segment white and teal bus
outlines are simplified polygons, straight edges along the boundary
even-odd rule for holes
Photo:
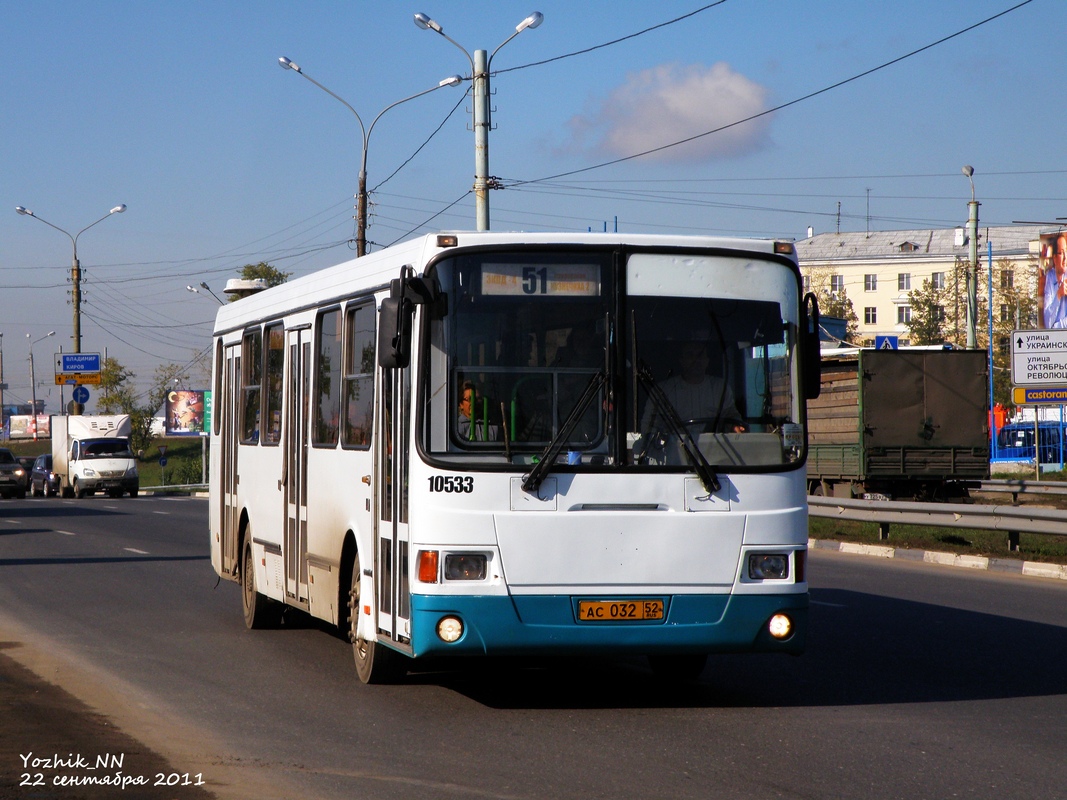
[[[289,606],[336,625],[350,637],[360,680],[370,683],[395,680],[425,656],[645,654],[655,672],[674,676],[699,675],[709,654],[747,652],[801,653],[805,645],[808,608],[805,398],[818,390],[818,311],[812,297],[804,298],[792,242],[652,235],[460,232],[425,236],[268,289],[220,308],[214,332],[214,410],[210,446],[210,531],[212,564],[218,575],[241,583],[245,622],[251,629],[274,625]]]

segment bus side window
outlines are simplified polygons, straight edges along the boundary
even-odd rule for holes
[[[346,346],[344,376],[344,412],[343,445],[366,447],[370,446],[373,417],[374,381],[376,359],[375,322],[374,306],[368,302],[348,309],[346,315]]]
[[[261,332],[258,328],[246,333],[243,338],[242,349],[242,362],[244,366],[242,377],[242,443],[258,443],[260,436],[260,414],[262,370],[262,343]]]

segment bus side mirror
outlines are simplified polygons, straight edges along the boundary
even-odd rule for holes
[[[809,400],[817,398],[821,390],[821,353],[819,311],[817,297],[812,293],[808,293],[803,300],[800,337],[800,365],[802,372],[802,384],[805,398]]]
[[[411,304],[402,297],[398,298],[390,297],[382,300],[379,313],[378,338],[378,364],[385,369],[394,369],[407,367],[410,359],[410,347],[413,317]]]
[[[390,296],[382,301],[379,314],[378,343],[378,361],[380,366],[386,369],[406,368],[409,363],[413,318],[416,305],[427,305],[434,309],[443,304],[445,298],[437,289],[436,284],[424,278],[416,277],[411,265],[401,267],[400,277],[390,281]]]

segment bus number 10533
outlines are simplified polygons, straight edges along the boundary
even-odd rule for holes
[[[430,493],[472,493],[474,488],[474,478],[470,476],[448,476],[437,475],[428,477],[429,489]]]

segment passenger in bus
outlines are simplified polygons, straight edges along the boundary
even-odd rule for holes
[[[689,341],[682,344],[678,352],[678,372],[660,383],[660,388],[683,422],[714,426],[716,432],[729,432],[740,433],[746,430],[732,391],[728,383],[720,376],[709,374],[710,350],[708,343],[703,341]],[[663,430],[666,426],[653,402],[649,399],[646,403],[642,423],[642,431]]]
[[[490,424],[488,418],[488,405],[477,391],[473,382],[469,380],[464,380],[460,388],[457,427],[457,432],[459,439],[467,441],[498,441],[500,437],[499,426],[494,424]]]

